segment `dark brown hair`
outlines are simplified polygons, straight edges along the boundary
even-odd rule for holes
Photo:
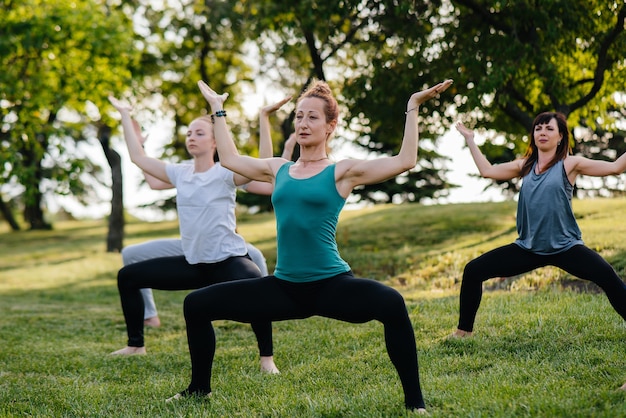
[[[556,120],[559,132],[563,136],[558,146],[554,157],[545,168],[545,170],[551,167],[559,161],[565,159],[571,152],[569,137],[569,132],[565,115],[559,112],[544,112],[536,116],[530,132],[530,144],[524,156],[525,161],[521,171],[521,177],[523,177],[531,171],[533,164],[538,160],[538,151],[534,135],[536,126],[539,125],[548,124],[552,119]]]

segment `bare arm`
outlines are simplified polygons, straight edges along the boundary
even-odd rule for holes
[[[397,155],[390,157],[384,157],[371,160],[345,160],[339,163],[343,172],[338,179],[338,190],[343,196],[347,196],[355,186],[359,185],[379,183],[400,174],[405,171],[414,168],[417,162],[418,142],[418,112],[421,104],[443,92],[452,84],[452,80],[447,80],[425,90],[412,94],[407,104],[407,108],[404,133],[401,148]]]
[[[259,127],[260,131],[259,144],[259,158],[269,158],[273,157],[273,146],[271,138],[271,127],[269,119],[270,114],[274,113],[290,100],[291,100],[291,96],[289,96],[276,103],[265,106],[260,110],[259,117]]]
[[[162,181],[170,182],[165,169],[166,164],[160,160],[147,156],[144,151],[139,139],[136,134],[135,126],[130,115],[131,106],[109,95],[109,100],[120,113],[124,133],[124,137],[129,153],[132,162],[136,165],[143,171],[148,174],[153,176]]]
[[[249,192],[261,195],[271,195],[273,191],[273,184],[257,181],[255,180],[245,185],[245,190]],[[285,143],[282,155],[282,158],[289,160],[291,159],[296,142],[296,136],[293,132]]]
[[[618,175],[626,171],[626,152],[613,162],[590,159],[582,156],[571,156],[567,157],[566,161],[568,160],[573,163],[570,170],[576,174],[600,177],[612,175]]]
[[[284,160],[280,158],[273,158],[259,159],[248,156],[244,156],[240,155],[233,141],[226,121],[226,117],[219,117],[215,116],[214,131],[217,147],[220,157],[221,164],[234,172],[247,178],[264,182],[272,182],[274,177],[274,170],[280,166]],[[223,104],[228,95],[227,93],[219,95],[206,84],[202,81],[198,81],[198,85],[203,95],[209,104],[213,113],[223,109]]]
[[[287,160],[291,160],[292,159],[296,144],[297,144],[296,137],[295,133],[291,133],[284,145],[283,151],[281,155],[281,157]]]
[[[168,181],[166,182],[159,179],[149,174],[142,170],[142,173],[146,182],[152,190],[165,190],[174,188],[174,185]],[[142,135],[140,126],[138,122],[133,119],[132,121],[135,135],[139,141],[140,145],[145,149],[145,143],[148,138]]]
[[[457,129],[463,136],[481,176],[487,178],[498,180],[509,180],[520,175],[524,159],[518,159],[510,162],[494,165],[492,165],[482,153],[476,143],[475,143],[473,130],[466,127],[459,121],[456,125]]]

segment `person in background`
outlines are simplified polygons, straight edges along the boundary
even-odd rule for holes
[[[515,242],[492,250],[469,262],[464,269],[460,293],[460,312],[458,326],[452,337],[466,337],[472,335],[475,319],[482,297],[482,283],[491,278],[516,276],[544,266],[556,266],[577,277],[595,283],[605,292],[611,305],[622,318],[626,319],[626,286],[609,263],[594,251],[584,245],[572,208],[573,189],[578,174],[597,177],[620,174],[626,170],[626,153],[611,162],[571,155],[569,131],[565,116],[557,112],[545,112],[536,116],[531,129],[529,147],[524,157],[505,163],[492,165],[481,152],[474,140],[474,132],[460,122],[455,126],[465,139],[474,161],[482,177],[498,180],[508,180],[518,177],[523,179],[517,209],[517,227],[518,237]]]
[[[262,274],[248,256],[245,241],[236,231],[235,206],[236,188],[251,180],[222,167],[217,158],[212,117],[202,115],[191,122],[187,133],[186,146],[188,152],[192,157],[193,163],[171,164],[146,155],[136,134],[129,105],[111,96],[110,101],[120,113],[125,139],[131,159],[141,170],[161,181],[173,184],[177,191],[177,209],[184,256],[161,257],[124,266],[118,273],[118,288],[127,329],[128,339],[127,346],[111,354],[118,355],[146,354],[143,331],[144,304],[140,289],[151,288],[166,290],[190,290],[212,285],[219,282],[258,277]],[[271,321],[260,320],[251,323],[258,341],[262,372],[279,373],[273,358]]]
[[[215,116],[215,136],[222,164],[237,173],[258,181],[271,182],[274,186],[272,197],[277,226],[277,263],[273,275],[267,277],[220,284],[192,292],[185,298],[184,309],[192,368],[191,382],[186,389],[167,400],[171,401],[193,395],[211,395],[211,372],[216,343],[212,321],[223,319],[245,322],[260,319],[274,321],[307,318],[316,315],[361,324],[375,319],[383,324],[387,352],[398,373],[404,392],[404,402],[407,409],[425,413],[425,406],[420,384],[415,336],[403,297],[398,291],[375,280],[354,277],[350,267],[339,255],[335,236],[338,218],[347,198],[356,186],[379,183],[413,168],[417,163],[418,140],[418,112],[422,103],[447,89],[453,82],[448,80],[423,91],[412,94],[407,104],[405,127],[401,148],[397,155],[369,160],[346,159],[333,163],[328,158],[327,145],[337,126],[339,113],[338,106],[328,85],[321,81],[314,82],[300,96],[296,104],[295,123],[296,140],[300,147],[300,155],[295,163],[282,158],[259,159],[240,155],[231,138],[223,105],[228,94],[218,94],[202,81],[197,83]]]
[[[181,239],[177,238],[166,238],[153,240],[124,247],[121,252],[124,266],[154,258],[184,255]],[[272,156],[271,129],[269,119],[270,115],[292,98],[288,97],[279,102],[263,107],[260,112],[259,121],[260,130],[259,143],[260,155]],[[152,289],[144,287],[141,291],[144,303],[144,326],[159,327],[161,324],[153,294]],[[246,242],[249,256],[259,269],[262,276],[269,275],[265,257],[261,251],[250,243]],[[268,183],[253,182],[245,184],[239,187],[251,193],[266,195],[271,194],[272,186]],[[175,188],[172,184],[158,179],[142,171],[145,181],[152,190],[165,190]],[[291,159],[295,145],[295,138],[293,133],[285,143],[282,158]],[[147,137],[142,135],[140,125],[133,119],[134,134],[144,148]]]

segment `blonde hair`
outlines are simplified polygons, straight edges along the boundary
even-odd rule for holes
[[[213,125],[213,121],[211,115],[203,115],[194,119],[194,121],[197,120],[209,123],[209,124]]]

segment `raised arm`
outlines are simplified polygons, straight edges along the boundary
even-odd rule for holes
[[[169,182],[163,181],[149,174],[142,170],[142,173],[146,182],[152,190],[166,190],[174,188],[174,185]],[[145,143],[147,138],[142,135],[140,126],[138,122],[133,119],[132,121],[135,134],[138,139],[141,146],[145,149]]]
[[[297,144],[296,137],[295,133],[291,133],[287,140],[285,142],[283,150],[281,157],[287,160],[291,160],[292,159],[296,144]]]
[[[109,95],[110,101],[116,109],[120,112],[125,141],[128,149],[131,160],[137,166],[144,172],[153,176],[162,181],[169,182],[165,168],[166,164],[160,160],[147,156],[136,133],[136,129],[130,115],[131,107],[128,103],[123,102]]]
[[[407,104],[404,134],[400,151],[397,155],[390,157],[384,157],[371,160],[345,160],[340,163],[345,166],[345,172],[338,180],[338,190],[344,196],[350,193],[352,189],[358,185],[379,183],[400,174],[405,171],[414,168],[417,162],[418,142],[418,114],[420,105],[444,91],[452,84],[452,80],[447,80],[434,86],[419,92],[412,94]]]
[[[573,161],[572,170],[578,175],[583,175],[599,177],[622,174],[626,169],[626,152],[614,161],[609,161],[595,160],[580,156],[570,156],[566,159]]]
[[[209,104],[214,115],[214,133],[221,164],[234,172],[250,179],[266,182],[272,182],[274,177],[273,160],[285,160],[276,158],[260,159],[240,155],[232,139],[230,131],[226,122],[226,116],[218,116],[223,114],[223,104],[229,93],[218,94],[202,81],[198,81],[198,85],[204,97]]]
[[[263,107],[260,113],[260,124],[259,158],[267,158],[272,157],[273,149],[271,138],[271,132],[269,120],[269,115],[277,110],[290,100],[291,95],[277,103]],[[271,195],[274,187],[271,183],[254,180],[242,186],[248,192],[261,195]],[[283,151],[282,158],[290,160],[295,146],[295,134],[292,133],[286,142]]]
[[[269,158],[273,157],[273,146],[271,136],[271,125],[269,120],[269,116],[291,100],[291,96],[288,96],[280,101],[266,106],[262,107],[259,114],[259,127],[260,131],[259,142],[259,158]]]
[[[466,127],[459,121],[456,125],[457,129],[465,139],[467,145],[481,176],[487,178],[498,180],[508,180],[517,177],[521,174],[521,170],[523,166],[523,159],[517,159],[513,161],[496,165],[492,165],[482,153],[476,143],[475,143],[473,130]]]

